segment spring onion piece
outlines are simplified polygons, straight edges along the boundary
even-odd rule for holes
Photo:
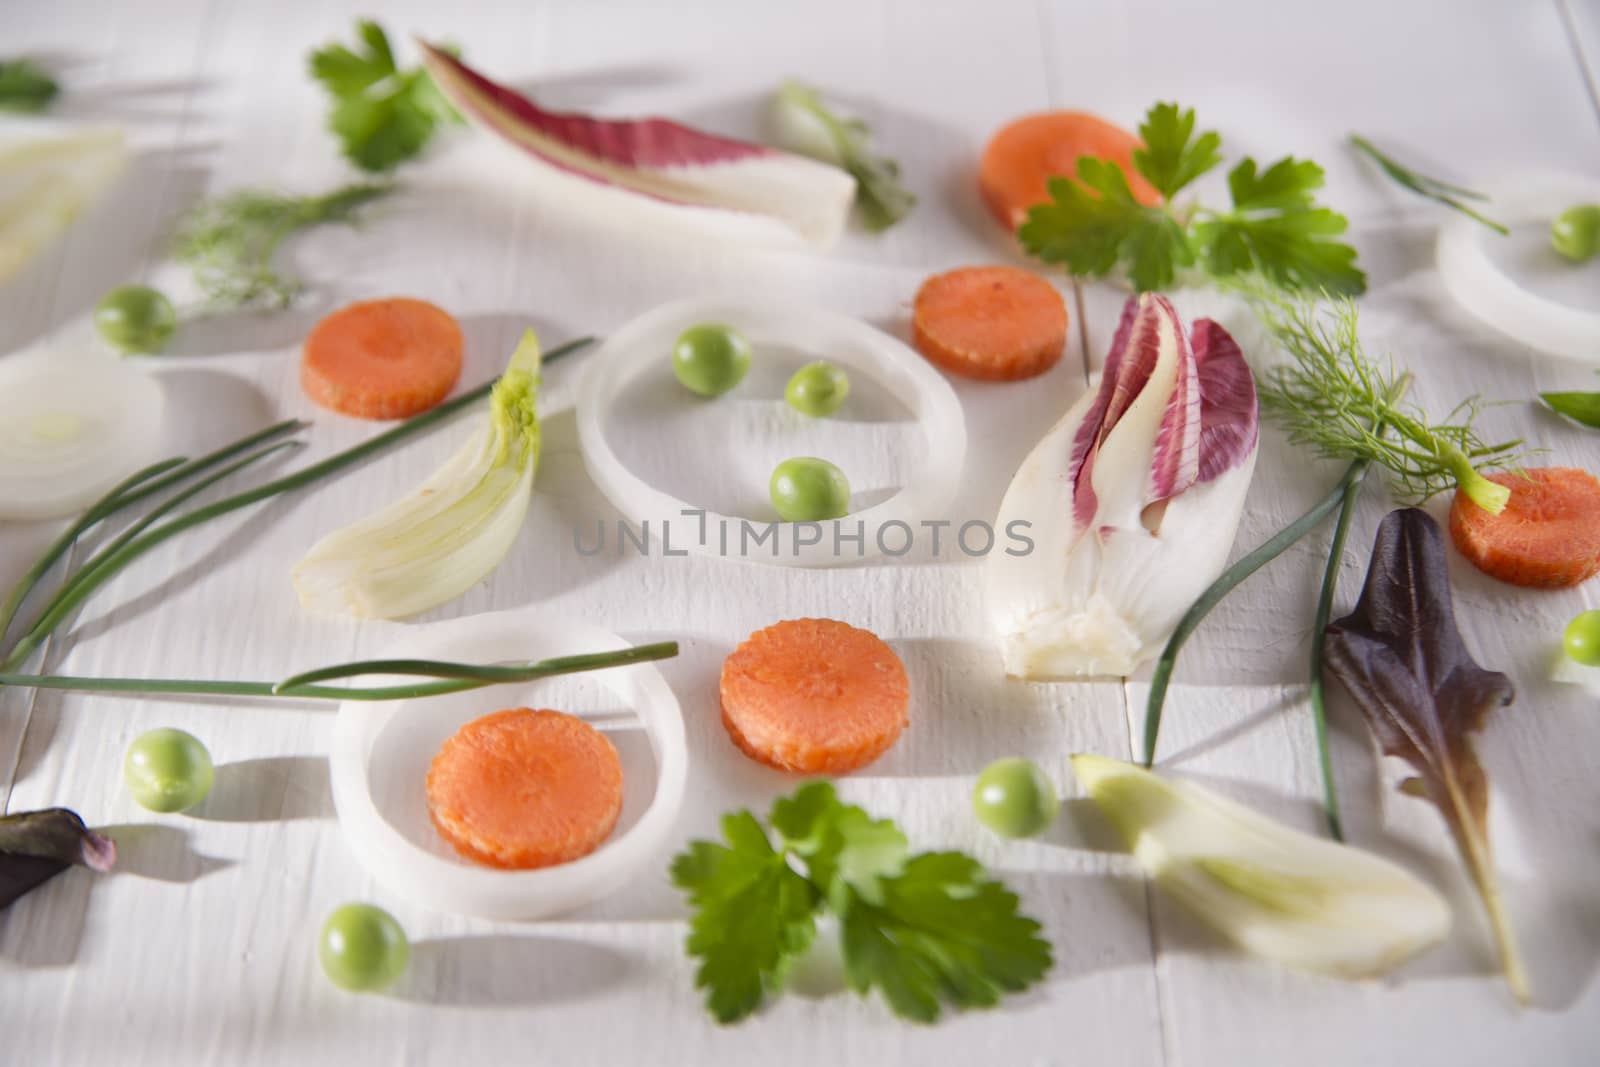
[[[1547,354],[1592,364],[1600,363],[1600,310],[1579,307],[1541,295],[1521,285],[1494,260],[1483,238],[1482,228],[1466,217],[1454,217],[1441,227],[1436,248],[1437,263],[1444,286],[1465,311],[1511,338]],[[1524,177],[1495,200],[1500,218],[1510,226],[1533,223],[1545,228],[1558,213],[1574,202],[1600,199],[1600,184],[1591,176],[1544,174]],[[1593,270],[1591,266],[1570,269]]]
[[[1174,782],[1132,764],[1093,755],[1072,756],[1073,771],[1090,796],[1116,826],[1144,870],[1179,903],[1242,949],[1294,968],[1346,978],[1361,978],[1385,973],[1443,938],[1450,927],[1450,909],[1442,896],[1402,868],[1376,855],[1296,831],[1189,782]]]
[[[818,308],[766,301],[713,299],[680,301],[658,307],[614,331],[594,356],[578,388],[577,424],[585,466],[598,487],[627,520],[661,529],[666,523],[695,532],[684,537],[674,534],[673,549],[790,566],[830,566],[891,553],[907,539],[895,527],[914,530],[926,518],[941,515],[958,490],[966,448],[965,424],[959,401],[947,380],[904,343],[860,321]],[[813,540],[801,538],[797,527],[783,526],[767,532],[767,518],[752,519],[722,514],[675,497],[645,481],[623,463],[607,435],[608,414],[629,385],[652,369],[659,370],[675,339],[688,327],[705,322],[725,323],[741,332],[759,354],[765,349],[801,346],[860,376],[873,380],[897,398],[918,422],[925,442],[904,484],[887,500],[855,511]],[[835,532],[853,542],[836,548]]]
[[[534,870],[498,870],[443,851],[425,805],[418,801],[432,760],[444,738],[488,710],[482,697],[468,696],[382,704],[348,702],[339,709],[330,756],[332,795],[347,842],[370,874],[389,891],[431,908],[496,919],[537,919],[596,901],[635,880],[668,850],[687,784],[688,756],[681,710],[660,672],[649,663],[635,663],[594,675],[625,706],[635,711],[648,736],[656,767],[654,792],[643,811],[591,854],[565,864]],[[550,617],[541,607],[531,606],[514,611],[473,616],[414,628],[385,654],[394,661],[474,658],[509,661],[536,647],[554,663],[583,659],[598,651],[621,657],[634,650],[621,637],[585,622]],[[525,682],[521,687],[498,691],[491,706],[549,706],[552,696]]]
[[[868,231],[883,232],[907,216],[916,203],[916,197],[899,181],[900,165],[890,157],[878,155],[872,150],[870,129],[863,120],[838,115],[825,104],[816,90],[794,80],[784,82],[774,96],[772,111],[779,142],[793,151],[845,169],[857,182],[856,200]]]
[[[1168,640],[1189,607],[1224,568],[1239,523],[1257,452],[1258,422],[1254,378],[1230,333],[1210,319],[1197,319],[1187,333],[1168,299],[1145,293],[1128,301],[1098,390],[1084,395],[1025,460],[1002,501],[996,530],[1024,522],[1040,548],[1026,555],[991,554],[986,562],[988,601],[1008,674],[1029,679],[1129,674]]]
[[[51,122],[20,120],[0,123],[0,284],[5,282],[57,238],[86,206],[95,201],[120,176],[128,157],[123,133],[120,128],[100,126],[70,126]]]
[[[293,570],[293,581],[302,605],[313,611],[376,618],[398,618],[422,612],[459,596],[495,569],[510,549],[526,520],[540,449],[540,431],[536,408],[541,353],[536,335],[527,330],[491,395],[489,416],[478,432],[436,473],[406,498],[317,542]]]
[[[155,459],[161,438],[163,397],[159,381],[134,365],[97,351],[78,353],[54,352],[9,359],[0,364],[0,519],[34,519],[63,517],[83,509],[136,469]]]
[[[557,187],[575,203],[580,196],[608,215],[643,208],[656,218],[679,214],[733,236],[759,241],[801,241],[823,248],[834,243],[844,228],[856,190],[856,180],[837,167],[760,145],[710,134],[662,118],[603,120],[580,114],[547,112],[530,99],[488,79],[442,49],[420,41],[424,65],[441,91],[472,124],[479,126],[540,163],[546,175],[567,178]]]

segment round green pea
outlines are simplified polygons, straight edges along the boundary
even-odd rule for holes
[[[333,911],[323,926],[319,943],[320,962],[329,979],[341,988],[356,992],[375,991],[389,986],[403,974],[409,963],[409,945],[403,928],[387,911],[372,905],[361,903],[348,903]]]
[[[1054,819],[1059,807],[1059,800],[1052,782],[1035,763],[1026,759],[1013,757],[997,760],[984,769],[978,778],[972,797],[973,808],[979,821],[998,835],[1009,838],[1033,837],[1046,829]]]
[[[162,292],[146,286],[128,285],[113,289],[100,300],[94,311],[94,325],[105,340],[122,351],[148,354],[160,351],[170,339],[177,326],[177,316],[173,304]]]
[[[148,810],[167,813],[189,810],[205,799],[213,783],[214,767],[206,747],[192,735],[179,729],[163,728],[143,733],[128,747],[124,762],[124,778],[135,801]]]
[[[774,470],[769,485],[771,501],[780,518],[788,522],[821,521],[839,518],[848,514],[851,490],[847,478],[837,466],[825,460],[813,457],[797,457],[782,462]]]
[[[681,384],[697,394],[709,397],[720,395],[736,387],[750,369],[752,358],[750,345],[743,335],[730,327],[720,324],[700,324],[685,330],[676,341],[672,353],[674,373]]]
[[[1575,662],[1586,666],[1600,667],[1600,610],[1588,610],[1579,614],[1570,621],[1564,632],[1563,643],[1566,655]]]
[[[1551,229],[1551,242],[1556,251],[1567,259],[1577,262],[1584,262],[1600,253],[1600,203],[1575,206],[1566,210],[1553,221]]]
[[[799,369],[790,379],[786,386],[784,395],[788,405],[803,414],[819,418],[831,416],[842,406],[849,393],[849,380],[844,371],[825,361],[815,361]]]

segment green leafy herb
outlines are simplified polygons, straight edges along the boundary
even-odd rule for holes
[[[0,110],[35,114],[45,109],[59,93],[59,86],[45,69],[30,59],[22,58],[8,61],[0,61]]]
[[[1548,392],[1540,394],[1542,399],[1556,412],[1585,426],[1600,429],[1600,392],[1590,392],[1570,391],[1568,392]]]
[[[1056,177],[1049,182],[1050,202],[1033,207],[1017,233],[1026,250],[1047,262],[1064,264],[1074,276],[1104,277],[1122,266],[1139,292],[1170,287],[1180,269],[1198,264],[1218,279],[1253,272],[1282,288],[1357,295],[1365,290],[1366,277],[1356,264],[1356,250],[1338,239],[1349,225],[1344,217],[1317,203],[1313,195],[1324,185],[1324,173],[1316,163],[1285,157],[1263,170],[1247,157],[1227,175],[1233,207],[1228,211],[1174,208],[1173,197],[1222,162],[1219,134],[1209,131],[1195,134],[1195,112],[1160,102],[1150,109],[1139,131],[1144,146],[1133,154],[1134,167],[1164,196],[1164,204],[1149,207],[1136,201],[1120,166],[1091,156],[1078,159],[1076,178]]]
[[[1381,151],[1360,135],[1352,134],[1349,139],[1352,146],[1375,161],[1392,180],[1413,192],[1449,207],[1503,235],[1509,234],[1507,227],[1484,216],[1462,201],[1467,199],[1482,201],[1488,200],[1484,194],[1420,174],[1403,166]]]
[[[1022,990],[1040,979],[1052,963],[1049,944],[1038,936],[1039,924],[1018,913],[1018,898],[967,856],[955,852],[909,854],[906,838],[890,820],[873,819],[862,808],[842,803],[828,782],[813,782],[775,803],[768,822],[780,842],[776,848],[759,821],[747,810],[723,818],[724,843],[695,841],[673,861],[672,877],[696,909],[686,949],[700,961],[696,984],[707,990],[707,1008],[719,1022],[735,1022],[753,1013],[767,995],[779,989],[792,963],[812,944],[816,914],[825,907],[838,917],[847,982],[859,994],[877,988],[897,1015],[922,1022],[936,1021],[945,1002],[968,1008],[993,1006],[1003,993]]]
[[[273,266],[276,253],[285,240],[297,232],[329,223],[353,224],[361,207],[388,194],[394,187],[381,183],[356,183],[319,196],[297,196],[262,190],[242,190],[200,203],[179,222],[174,255],[192,269],[195,280],[212,308],[288,307],[305,287],[299,279],[278,273]]]
[[[311,53],[310,74],[324,85],[333,102],[327,125],[340,139],[345,156],[360,168],[373,172],[386,172],[421,153],[439,123],[459,121],[458,115],[438,90],[425,70],[419,67],[405,72],[399,69],[385,32],[374,20],[358,21],[356,50],[335,43]]]
[[[907,216],[914,206],[917,198],[899,181],[900,167],[894,159],[873,153],[869,125],[858,119],[840,116],[828,108],[814,89],[794,81],[787,81],[778,90],[774,107],[786,142],[797,151],[834,164],[848,171],[857,181],[856,201],[868,230],[882,232]]]

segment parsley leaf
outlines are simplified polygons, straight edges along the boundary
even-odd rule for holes
[[[1018,914],[1018,898],[999,883],[988,879],[977,861],[959,852],[924,853],[909,861],[900,875],[883,883],[883,902],[874,904],[856,898],[842,919],[842,942],[846,976],[851,987],[862,994],[876,986],[898,1015],[924,1023],[938,1020],[941,997],[968,1009],[994,1006],[1004,992],[1018,992],[1042,978],[1053,962],[1049,944],[1039,937],[1039,923]]]
[[[779,983],[789,963],[808,947],[813,937],[817,893],[808,881],[788,867],[785,854],[773,849],[758,821],[747,810],[725,816],[722,830],[728,846],[696,841],[672,863],[671,875],[675,884],[688,891],[691,904],[697,909],[686,948],[701,959],[696,985],[708,990],[707,1007],[718,1022],[729,1023],[747,1017],[759,1006],[768,987]]]
[[[1073,275],[1104,277],[1125,260],[1129,266],[1129,274],[1139,291],[1165,288],[1173,282],[1177,266],[1189,266],[1195,258],[1184,229],[1165,209],[1141,205],[1133,196],[1125,175],[1118,165],[1091,156],[1078,160],[1078,179],[1055,177],[1048,186],[1054,202],[1033,207],[1017,233],[1024,246],[1033,254],[1049,263],[1063,263]]]
[[[1348,228],[1346,218],[1315,203],[1312,193],[1324,185],[1323,169],[1312,161],[1286,157],[1258,174],[1254,160],[1245,158],[1228,174],[1228,181],[1234,208],[1232,213],[1212,215],[1195,223],[1194,232],[1206,270],[1219,277],[1256,269],[1279,288],[1317,290],[1340,295],[1354,295],[1365,291],[1365,274],[1355,265],[1356,251],[1337,239]]]
[[[1213,131],[1207,131],[1191,144],[1196,119],[1194,110],[1181,111],[1175,103],[1159,103],[1151,108],[1139,130],[1144,146],[1133,153],[1134,166],[1168,201],[1183,188],[1221,163],[1220,135]]]
[[[1050,966],[1051,952],[1034,921],[1018,914],[1018,898],[986,875],[976,861],[960,853],[927,853],[907,858],[907,840],[891,820],[873,818],[858,806],[841,803],[830,783],[813,782],[774,804],[769,821],[782,844],[775,849],[757,818],[746,810],[730,814],[723,821],[724,844],[696,840],[673,861],[672,881],[687,892],[695,911],[686,948],[700,960],[696,985],[707,990],[707,1008],[719,1022],[737,1022],[757,1009],[767,993],[780,986],[792,963],[812,943],[815,914],[825,907],[838,916],[848,984],[861,994],[877,987],[896,1014],[923,1022],[938,1018],[943,1000],[964,1007],[986,1007],[1038,980]]]
[[[345,156],[362,169],[374,172],[388,171],[421,153],[440,121],[453,121],[457,117],[423,68],[400,71],[385,32],[375,21],[363,20],[357,23],[358,51],[339,44],[329,45],[310,55],[310,74],[324,85],[334,102],[327,125],[340,139]]]
[[[1195,112],[1160,102],[1149,110],[1139,131],[1144,145],[1132,154],[1135,167],[1165,198],[1160,206],[1143,206],[1133,196],[1119,166],[1092,156],[1078,159],[1077,177],[1055,177],[1049,182],[1050,201],[1033,207],[1017,234],[1026,251],[1047,262],[1063,264],[1076,277],[1103,277],[1122,269],[1139,292],[1164,289],[1175,281],[1178,270],[1198,264],[1215,278],[1254,270],[1281,288],[1324,290],[1338,295],[1364,292],[1366,277],[1356,264],[1356,250],[1338,239],[1348,227],[1346,218],[1315,202],[1313,193],[1323,186],[1323,171],[1315,163],[1287,157],[1258,173],[1254,160],[1242,160],[1227,176],[1234,207],[1228,212],[1172,207],[1172,197],[1221,163],[1220,138],[1213,130],[1195,134]]]
[[[35,113],[44,110],[59,92],[58,85],[43,67],[28,58],[0,62],[0,110],[29,113]]]

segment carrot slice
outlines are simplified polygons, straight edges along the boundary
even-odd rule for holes
[[[398,419],[424,412],[443,401],[457,382],[462,368],[463,334],[455,319],[435,305],[416,299],[398,298],[355,303],[325,317],[309,334],[304,345],[301,372],[302,389],[316,404],[345,414],[368,419]]]
[[[1567,468],[1533,468],[1522,472],[1489,474],[1489,479],[1512,490],[1507,506],[1498,516],[1487,512],[1458,491],[1450,512],[1450,533],[1455,546],[1480,570],[1497,579],[1520,586],[1539,588],[1564,588],[1576,585],[1600,572],[1600,481],[1582,470]]]
[[[933,276],[922,285],[915,299],[913,319],[913,344],[927,359],[951,373],[980,380],[1020,380],[1046,372],[1061,358],[1066,342],[1068,315],[1063,297],[1049,282],[1027,271],[1008,266],[966,267]]]
[[[530,869],[568,862],[593,852],[614,829],[622,807],[622,771],[618,754],[608,738],[580,719],[559,711],[522,708],[499,711],[468,723],[444,743],[432,763],[426,781],[427,806],[435,828],[459,854],[485,865],[508,869]]]
[[[1024,116],[1003,127],[989,140],[980,163],[979,179],[981,192],[992,214],[1012,231],[1022,224],[1030,207],[1049,202],[1048,179],[1058,176],[1077,177],[1077,159],[1091,155],[1118,164],[1127,177],[1133,195],[1141,204],[1158,205],[1161,195],[1133,167],[1132,154],[1142,143],[1132,134],[1092,114],[1075,111],[1055,111]]]
[[[888,645],[871,633],[834,620],[805,618],[785,621],[755,632],[726,659],[721,673],[720,690],[723,723],[735,745],[755,760],[780,769],[804,773],[838,774],[862,767],[886,752],[908,724],[909,685],[904,666]]]

